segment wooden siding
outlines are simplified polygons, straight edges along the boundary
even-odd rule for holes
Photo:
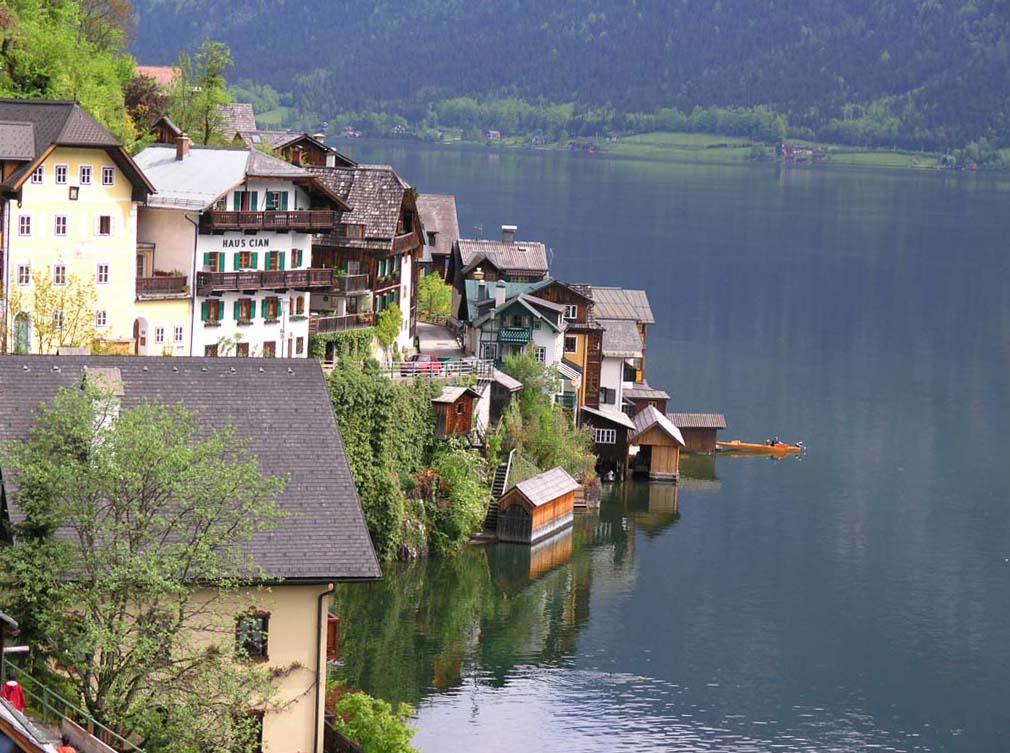
[[[497,535],[500,540],[531,544],[571,524],[574,516],[574,490],[535,508],[516,487],[503,496],[499,503]]]
[[[709,452],[714,452],[716,449],[717,429],[713,428],[687,428],[679,427],[686,443],[683,451],[700,453]]]
[[[472,430],[472,420],[474,409],[474,397],[464,393],[457,401],[451,404],[440,403],[435,404],[436,418],[436,435],[440,440],[453,436],[465,434]],[[462,406],[462,412],[458,412],[458,406]]]

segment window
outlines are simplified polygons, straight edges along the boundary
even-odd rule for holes
[[[288,204],[288,196],[287,192],[273,191],[266,191],[266,209],[269,211],[281,210],[282,211],[287,210]]]
[[[224,254],[220,252],[209,252],[204,254],[204,265],[208,270],[208,271],[217,273],[224,272]]]
[[[607,428],[597,428],[595,431],[595,435],[594,439],[597,444],[616,444],[616,430]]]
[[[58,237],[63,237],[67,236],[68,221],[66,215],[56,215],[54,218],[54,235]]]
[[[68,181],[68,166],[64,164],[59,164],[55,166],[55,183],[58,185],[65,185]]]
[[[202,321],[213,324],[220,322],[223,317],[223,302],[219,300],[209,300],[202,303],[201,307]]]
[[[276,297],[269,297],[264,300],[263,311],[263,319],[276,321],[279,317],[279,299]]]
[[[177,325],[174,327],[173,338],[173,342],[177,345],[182,345],[184,341],[184,329],[182,325]]]
[[[53,264],[52,273],[52,284],[56,286],[65,286],[67,278],[66,275],[66,266],[61,263]]]
[[[70,186],[68,190],[68,197],[70,201],[77,201],[79,198],[79,186]]]
[[[56,331],[62,332],[64,328],[65,321],[65,317],[64,312],[61,310],[53,313],[52,318],[53,326]]]
[[[44,181],[44,165],[39,165],[33,172],[31,176],[30,182],[33,184],[42,184]]]
[[[102,236],[110,236],[112,233],[112,217],[109,215],[102,215],[98,217],[97,230],[97,235]]]
[[[268,660],[268,639],[269,613],[263,612],[253,612],[239,617],[236,623],[236,642],[238,651],[249,658],[257,660]],[[248,343],[241,343],[245,348],[248,356]]]
[[[79,183],[82,185],[90,185],[92,180],[92,167],[89,165],[82,165],[79,169]]]
[[[249,343],[236,343],[235,350],[235,357],[248,358],[250,354],[250,350]]]
[[[464,402],[460,401],[454,406],[456,415],[464,415],[466,406]]]
[[[115,182],[115,169],[110,166],[104,166],[102,169],[102,186],[113,186]]]
[[[206,345],[204,349],[204,357],[218,357],[218,346],[215,344],[212,345]]]
[[[537,361],[542,364],[546,364],[546,348],[542,346],[535,346],[535,356]]]
[[[305,337],[297,337],[295,340],[295,354],[300,355],[304,353]]]
[[[497,356],[497,343],[481,343],[481,358],[487,360],[496,360]]]
[[[30,264],[26,263],[17,265],[16,284],[19,286],[26,286],[31,284],[31,271]]]
[[[612,404],[616,402],[616,392],[613,388],[601,387],[600,392],[600,402],[603,404]]]
[[[573,336],[565,336],[564,341],[564,353],[568,354],[577,352],[577,338]]]
[[[109,264],[105,263],[101,263],[97,265],[96,274],[96,280],[97,284],[109,284]]]
[[[290,314],[300,316],[304,315],[304,296],[293,296],[290,300]]]
[[[564,319],[569,320],[573,320],[577,319],[578,315],[578,305],[565,305]]]
[[[427,231],[427,245],[432,246],[436,245],[436,231]]]
[[[163,345],[165,341],[165,328],[162,326],[156,326],[154,332],[154,341],[156,345]]]
[[[253,257],[253,252],[248,251],[237,252],[236,256],[235,265],[236,269],[251,269],[255,268]]]
[[[266,269],[272,271],[279,271],[284,269],[285,265],[285,253],[280,251],[268,251],[266,258]]]
[[[303,249],[292,249],[292,268],[301,268],[303,264]]]
[[[271,341],[263,343],[263,358],[276,358],[276,342]]]
[[[264,711],[251,711],[243,716],[235,715],[233,723],[233,729],[236,734],[233,740],[233,750],[251,753],[263,753],[263,727]]]
[[[103,310],[98,310],[100,311],[96,311],[96,328],[101,329],[106,328],[108,323],[107,318],[107,312]]]
[[[235,301],[234,306],[235,319],[240,322],[249,323],[255,316],[255,303],[252,299],[245,298]]]
[[[145,273],[146,267],[146,258],[145,254],[136,254],[136,278],[142,278],[146,277]]]
[[[257,192],[253,191],[236,191],[233,195],[233,209],[236,211],[257,211]]]
[[[18,232],[19,236],[31,236],[32,232],[32,219],[30,215],[20,215],[18,222]]]

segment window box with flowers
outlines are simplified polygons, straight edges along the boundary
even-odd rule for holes
[[[290,321],[295,322],[304,321],[308,319],[308,317],[304,315],[293,315],[289,317]]]

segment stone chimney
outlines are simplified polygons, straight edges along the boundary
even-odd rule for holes
[[[176,154],[176,160],[180,161],[184,159],[189,153],[191,141],[187,135],[184,133],[175,138]]]
[[[500,283],[496,286],[495,293],[495,304],[496,308],[504,304],[506,297],[506,291],[504,283]]]
[[[514,242],[517,229],[517,225],[501,225],[502,235],[502,241],[505,243],[510,243]]]

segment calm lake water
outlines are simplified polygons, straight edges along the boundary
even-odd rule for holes
[[[385,699],[415,704],[420,751],[1004,751],[1010,749],[1010,230],[1010,177],[661,163],[561,154],[510,153],[353,143],[346,150],[360,161],[391,163],[421,191],[455,193],[463,235],[497,236],[501,223],[516,223],[521,238],[545,240],[554,252],[552,271],[563,280],[645,288],[658,321],[649,334],[647,378],[672,394],[671,411],[724,411],[730,426],[723,438],[804,440],[811,450],[800,460],[719,458],[695,463],[678,488],[634,483],[608,488],[601,512],[580,517],[570,537],[538,552],[503,546],[475,550],[454,561],[387,567],[385,583],[342,594],[344,677]]]

